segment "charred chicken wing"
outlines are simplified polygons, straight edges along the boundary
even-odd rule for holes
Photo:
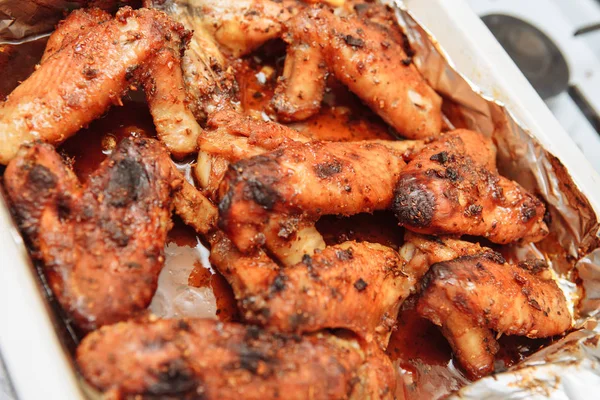
[[[545,208],[542,202],[515,182],[501,176],[497,172],[495,164],[495,149],[490,140],[475,132],[464,130],[457,130],[446,134],[438,141],[430,144],[412,159],[402,173],[395,190],[393,209],[401,225],[416,232],[431,234],[463,234],[484,236],[493,242],[504,244],[521,239],[534,242],[540,240],[549,232],[544,220]]]
[[[425,276],[423,284],[423,290],[417,306],[418,313],[442,328],[442,332],[449,342],[460,364],[472,378],[479,378],[494,371],[494,356],[499,348],[493,333],[541,338],[562,334],[571,327],[571,318],[564,295],[552,279],[545,263],[541,261],[526,262],[515,265],[507,264],[498,253],[487,251],[479,255],[461,257],[452,261],[435,264]]]
[[[383,209],[391,206],[394,187],[405,164],[400,154],[381,144],[360,142],[310,142],[289,145],[268,153],[240,161],[231,165],[221,186],[220,225],[239,249],[245,253],[265,244],[285,265],[292,265],[300,261],[304,254],[311,254],[311,249],[298,250],[302,245],[302,236],[318,234],[313,224],[321,215],[330,214],[349,215]],[[323,240],[316,248],[324,248]]]
[[[163,146],[153,139],[125,139],[83,186],[78,181],[51,145],[37,144],[22,149],[17,157],[8,165],[4,177],[5,186],[13,207],[18,224],[32,247],[34,256],[41,261],[50,286],[63,308],[79,327],[86,330],[129,318],[147,307],[155,291],[158,277],[164,261],[163,251],[167,233],[171,226],[171,209],[174,197],[183,197],[176,202],[195,204],[198,199],[189,196],[191,189],[175,168]],[[201,225],[199,220],[210,217],[193,215],[189,218]],[[194,209],[200,214],[207,208],[206,203],[202,203],[203,210]]]
[[[118,398],[154,399],[158,398],[247,399],[259,400],[281,398],[296,399],[392,399],[395,385],[392,362],[376,350],[363,351],[356,341],[338,338],[330,335],[317,335],[301,337],[269,334],[256,327],[198,319],[183,319],[148,322],[128,322],[104,327],[86,337],[77,350],[77,361],[82,373],[93,386]]]

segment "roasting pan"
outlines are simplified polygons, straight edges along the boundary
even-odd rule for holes
[[[82,385],[67,350],[69,345],[64,325],[52,308],[39,277],[30,260],[22,240],[12,220],[4,198],[0,198],[0,350],[17,398],[22,400],[53,399],[65,400],[86,398],[85,389]],[[579,188],[596,212],[600,211],[600,178],[528,82],[477,16],[470,9],[464,0],[405,0],[404,4],[421,23],[434,35],[457,69],[488,95],[504,103],[522,125],[550,152],[562,162]],[[582,388],[581,393],[600,392],[600,387],[593,388]]]

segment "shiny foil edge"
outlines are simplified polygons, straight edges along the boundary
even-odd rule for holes
[[[504,104],[487,95],[464,75],[457,71],[449,56],[439,45],[433,34],[421,24],[401,0],[381,0],[394,10],[398,23],[403,29],[415,53],[413,62],[433,88],[447,100],[451,100],[469,128],[490,136],[498,147],[498,166],[501,173],[544,199],[551,216],[550,231],[566,252],[566,258],[576,260],[571,271],[566,271],[551,263],[557,281],[572,307],[576,330],[530,356],[507,371],[484,378],[464,387],[449,397],[457,399],[522,399],[526,398],[579,399],[589,398],[590,393],[600,391],[600,326],[597,322],[600,306],[600,228],[598,214],[577,186],[560,160],[544,149],[537,139],[521,124]],[[521,257],[546,255],[535,244],[514,248],[514,252]]]

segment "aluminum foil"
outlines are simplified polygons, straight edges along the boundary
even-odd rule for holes
[[[452,104],[449,122],[481,132],[492,137],[498,148],[498,165],[502,174],[516,181],[542,198],[547,203],[551,221],[551,236],[540,244],[510,248],[516,259],[523,259],[530,256],[545,257],[554,270],[557,280],[572,304],[575,325],[578,329],[526,359],[506,372],[485,378],[463,388],[451,397],[473,399],[528,399],[532,398],[577,399],[589,398],[590,391],[600,393],[600,326],[596,321],[600,307],[600,255],[598,215],[577,187],[559,160],[543,148],[539,143],[514,117],[502,103],[489,97],[455,69],[452,62],[429,31],[417,21],[400,0],[381,0],[394,9],[398,22],[403,28],[415,52],[414,63],[438,93],[442,94],[447,104]],[[78,6],[85,1],[49,0],[0,0],[0,45],[30,42],[49,34],[68,9]],[[557,246],[562,248],[564,252],[555,252]]]
[[[451,397],[473,399],[529,399],[533,398],[582,399],[600,391],[600,330],[595,320],[600,307],[600,259],[598,214],[579,190],[560,161],[542,147],[539,143],[502,103],[489,97],[455,69],[452,62],[433,36],[410,12],[401,1],[385,1],[394,9],[399,23],[403,28],[415,53],[414,63],[436,91],[452,104],[450,119],[458,122],[461,126],[481,132],[491,137],[498,147],[498,168],[503,175],[518,182],[546,202],[551,220],[549,238],[535,245],[511,247],[511,252],[520,259],[533,255],[545,257],[555,272],[555,277],[571,303],[576,327],[580,328],[521,362],[507,371],[480,380],[463,388]],[[554,251],[559,245],[565,252]]]

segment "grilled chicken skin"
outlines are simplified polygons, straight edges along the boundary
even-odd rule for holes
[[[494,371],[494,356],[499,349],[494,333],[539,338],[562,334],[571,327],[571,317],[564,295],[552,279],[545,263],[537,260],[513,265],[506,263],[499,254],[487,251],[479,255],[460,257],[454,260],[433,265],[424,278],[422,292],[417,304],[419,314],[441,327],[442,332],[448,340],[459,363],[471,378],[479,378]]]
[[[286,23],[287,31],[285,38],[289,45],[282,77],[272,104],[284,120],[298,120],[307,118],[318,111],[324,93],[326,76],[329,71],[402,135],[413,139],[439,136],[441,129],[441,99],[413,66],[395,35],[380,25],[371,23],[356,16],[337,16],[327,8],[315,6],[304,10]]]
[[[148,305],[156,288],[158,276],[164,261],[163,251],[167,233],[171,226],[171,210],[174,198],[181,196],[189,197],[190,188],[175,168],[165,148],[157,141],[150,139],[125,139],[82,186],[50,144],[36,144],[22,149],[17,157],[7,167],[4,177],[5,186],[19,226],[31,246],[34,257],[40,260],[50,286],[62,307],[79,328],[89,330],[108,323],[124,320],[144,310]],[[175,200],[190,205],[198,199],[192,197]],[[214,218],[214,209],[211,217],[191,216],[194,220]],[[200,215],[205,211],[196,209]]]
[[[231,165],[221,185],[220,226],[242,252],[247,253],[260,246],[264,245],[288,266],[301,260],[303,254],[297,251],[296,241],[304,235],[318,234],[313,224],[321,215],[330,214],[349,215],[383,209],[391,206],[394,187],[405,164],[401,155],[385,146],[377,143],[353,142],[338,143],[334,142],[309,142],[309,143],[289,145],[268,153],[240,161]],[[321,238],[322,244],[316,248],[325,248]]]
[[[289,127],[273,122],[267,122],[247,116],[243,116],[230,110],[223,110],[212,114],[207,123],[207,127],[198,140],[200,150],[195,170],[196,176],[205,193],[211,197],[216,198],[216,192],[227,170],[228,164],[266,153],[295,142],[304,143],[311,141],[309,137]],[[359,142],[363,144],[376,143],[385,146],[401,154],[406,159],[423,148],[425,142],[421,140],[385,140],[373,139]]]
[[[98,18],[90,17],[93,24],[72,40],[68,40],[73,34],[64,35],[60,32],[71,31],[70,24],[74,24],[75,31],[82,26],[81,12],[66,20],[57,33],[63,42],[59,49],[46,58],[39,68],[10,94],[5,102],[0,105],[0,139],[3,144],[0,150],[0,163],[5,164],[15,156],[20,145],[38,140],[54,144],[60,143],[86,125],[103,114],[111,104],[120,104],[122,96],[142,77],[150,75],[154,79],[147,88],[151,111],[155,119],[158,134],[173,154],[180,156],[196,150],[198,134],[201,130],[185,103],[184,84],[177,70],[180,54],[190,34],[159,11],[142,9],[136,10],[126,7],[119,10],[115,17],[103,23],[96,23]],[[166,65],[151,64],[151,60],[157,61],[166,56]]]
[[[495,164],[495,149],[490,140],[478,133],[466,130],[457,130],[446,134],[436,142],[430,144],[412,159],[402,173],[395,189],[393,209],[401,225],[415,232],[440,235],[447,234],[463,234],[484,236],[493,242],[503,244],[521,239],[533,242],[541,240],[549,232],[544,220],[545,208],[542,202],[515,182],[498,175]]]
[[[134,322],[127,322],[101,328],[86,337],[77,350],[77,362],[83,375],[94,387],[116,398],[129,399],[183,398],[188,399],[277,399],[392,399],[395,384],[393,368],[389,359],[381,354],[362,350],[357,342],[328,335],[315,335],[302,337],[269,334],[256,327],[198,319],[183,319]]]
[[[329,328],[346,328],[370,343],[374,341],[385,350],[401,303],[413,290],[403,269],[401,260],[395,251],[379,244],[350,242],[328,247],[313,256],[305,256],[302,262],[290,267],[280,268],[261,251],[251,255],[242,255],[221,232],[211,236],[211,262],[231,284],[236,298],[245,320],[277,332],[299,333],[314,332]]]

